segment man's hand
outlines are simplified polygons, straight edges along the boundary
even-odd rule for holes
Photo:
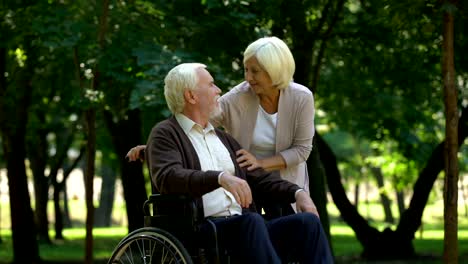
[[[253,154],[244,149],[241,149],[236,152],[237,158],[236,160],[241,168],[248,167],[246,168],[249,172],[258,168],[262,168],[262,166],[261,161],[256,158]]]
[[[296,195],[296,208],[298,212],[309,212],[314,214],[320,217],[316,207],[309,195],[306,191],[299,191]]]
[[[244,208],[248,208],[252,202],[252,196],[250,187],[246,181],[237,177],[233,176],[226,172],[225,172],[219,177],[221,177],[219,181],[221,186],[228,191],[232,193],[238,203]]]

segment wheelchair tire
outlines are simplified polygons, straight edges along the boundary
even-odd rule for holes
[[[188,252],[179,240],[166,231],[158,228],[150,227],[144,227],[136,230],[129,234],[117,245],[108,262],[108,264],[187,264],[194,264]]]

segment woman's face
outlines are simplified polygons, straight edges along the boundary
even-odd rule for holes
[[[266,71],[262,68],[255,56],[253,56],[246,61],[244,65],[244,74],[245,80],[249,83],[251,88],[254,90],[257,95],[263,95],[275,92],[276,88],[273,86],[272,81],[270,77]]]

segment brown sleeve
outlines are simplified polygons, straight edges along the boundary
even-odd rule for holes
[[[270,172],[266,172],[262,169],[258,169],[251,172],[247,172],[247,179],[257,199],[269,201],[278,202],[295,203],[295,195],[296,191],[300,189],[300,187],[292,183],[281,178],[278,171]]]
[[[198,197],[219,187],[218,180],[219,171],[201,171],[198,158],[189,140],[181,128],[174,125],[166,120],[154,127],[148,139],[147,146],[147,160],[152,182],[157,191],[161,193],[174,194],[187,194],[194,197]]]

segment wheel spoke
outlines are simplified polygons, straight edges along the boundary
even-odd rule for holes
[[[143,238],[140,243],[137,239],[135,242],[135,243],[140,254],[140,257],[145,264],[146,264],[145,257],[144,247],[145,239]],[[141,247],[140,245],[141,242]]]
[[[128,255],[127,251],[125,251],[125,257],[127,258],[128,262],[128,263],[132,264],[133,262],[133,258],[129,257],[129,253]],[[131,250],[131,245],[129,246],[130,250],[129,249],[130,255],[132,251]]]
[[[165,251],[163,247],[161,254],[161,263],[164,263],[165,259],[165,254],[164,253]]]
[[[174,237],[166,231],[154,228],[146,228],[132,233],[120,243],[118,245],[109,263],[120,264],[154,264],[153,260],[158,263],[165,264],[192,264],[190,256],[181,243]]]
[[[150,255],[150,263],[152,263],[154,253],[156,249],[157,243],[155,242],[151,250]]]

